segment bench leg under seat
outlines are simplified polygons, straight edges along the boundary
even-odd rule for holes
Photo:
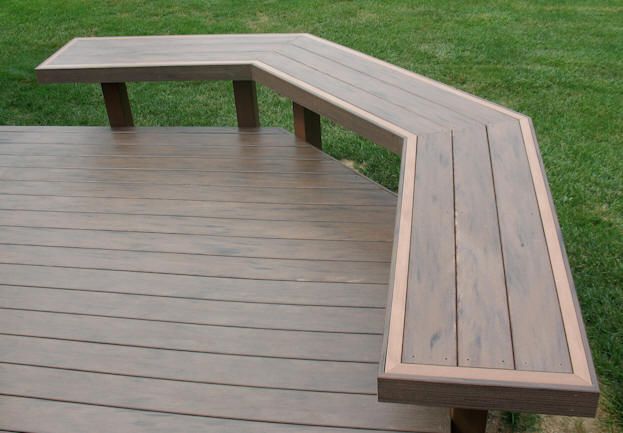
[[[451,409],[452,427],[452,433],[484,433],[486,429],[488,413],[486,410],[479,410],[455,408]]]
[[[234,96],[236,109],[238,126],[241,128],[256,128],[260,127],[258,103],[257,100],[256,85],[254,81],[233,81]]]
[[[320,115],[308,109],[303,106],[293,102],[293,112],[295,136],[298,138],[311,144],[319,149],[322,149]]]
[[[114,128],[125,127],[130,127],[134,126],[133,118],[131,108],[125,83],[101,83],[102,90],[110,126]]]

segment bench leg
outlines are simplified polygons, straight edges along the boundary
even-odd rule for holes
[[[238,126],[241,128],[256,128],[260,127],[259,112],[257,100],[256,85],[254,81],[233,81],[234,96],[237,116]]]
[[[307,142],[320,149],[322,149],[320,116],[316,113],[294,102],[293,103],[293,111],[295,136],[300,139]]]
[[[452,427],[452,433],[485,433],[487,422],[488,411],[484,410],[478,410],[453,408],[451,409]]]
[[[101,83],[102,91],[109,120],[110,126],[114,128],[121,127],[130,127],[134,126],[133,119],[126,86],[125,83]]]

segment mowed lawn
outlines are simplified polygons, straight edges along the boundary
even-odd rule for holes
[[[534,121],[566,244],[604,396],[602,402],[608,429],[615,430],[623,421],[623,1],[510,1],[506,2],[326,1],[104,1],[0,0],[0,124],[29,125],[106,125],[106,118],[98,85],[38,85],[33,68],[70,39],[77,36],[263,32],[309,32],[359,50],[530,115]],[[236,125],[231,83],[184,82],[180,83],[133,83],[128,86],[137,125]],[[394,190],[398,184],[399,158],[326,121],[323,132],[326,150],[337,158],[351,160],[365,174]],[[260,89],[261,123],[291,129],[290,102],[264,88]]]

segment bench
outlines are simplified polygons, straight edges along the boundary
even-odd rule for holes
[[[233,84],[239,128],[256,128],[260,126],[255,84],[260,83],[293,100],[294,131],[298,138],[321,149],[320,116],[324,116],[401,156],[401,170],[382,355],[378,375],[378,397],[379,401],[451,408],[455,431],[483,431],[489,409],[594,417],[600,392],[560,231],[531,120],[526,116],[358,52],[308,34],[281,34],[273,35],[219,35],[76,38],[35,69],[41,83],[100,83],[111,127],[131,128],[133,120],[125,82],[173,80],[231,80]]]

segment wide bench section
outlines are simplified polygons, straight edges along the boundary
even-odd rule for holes
[[[535,142],[526,122],[510,121],[477,128],[419,136],[405,155],[402,186],[388,316],[384,362],[379,375],[379,398],[384,401],[455,405],[477,409],[491,408],[557,414],[593,416],[597,402],[598,392],[587,342],[558,228]]]
[[[200,156],[214,148],[186,147],[200,135],[171,133],[154,154],[175,155],[176,160],[159,159],[159,173],[123,171],[129,167],[144,167],[145,162],[127,148],[124,158],[115,158],[116,147],[96,134],[78,139],[67,133],[40,156],[37,145],[23,140],[22,154],[2,156],[10,176],[26,176],[18,184],[7,183],[8,193],[27,197],[44,192],[45,202],[62,208],[62,196],[80,197],[81,210],[107,206],[99,201],[111,193],[108,186],[99,185],[100,174],[167,183],[186,182],[184,174],[174,170],[199,170],[204,187],[163,186],[157,190],[141,185],[115,190],[115,205],[128,214],[144,208],[144,200],[210,200],[210,207],[190,206],[220,220],[232,235],[250,230],[234,214],[272,219],[277,215],[290,229],[269,225],[277,237],[333,236],[333,246],[271,241],[264,246],[241,240],[225,248],[217,243],[167,241],[167,254],[263,255],[280,254],[300,262],[275,262],[270,266],[248,259],[211,259],[217,277],[324,282],[330,304],[342,298],[341,290],[330,293],[331,283],[389,285],[383,335],[374,357],[373,342],[365,355],[380,360],[377,391],[379,401],[453,408],[453,428],[457,431],[482,431],[489,409],[587,416],[595,415],[599,390],[566,255],[531,121],[528,117],[347,48],[307,34],[221,35],[75,38],[36,69],[40,82],[101,83],[111,126],[129,131],[134,124],[125,81],[232,80],[239,127],[259,128],[261,113],[255,87],[258,82],[293,100],[295,136],[321,149],[320,116],[324,116],[402,156],[401,177],[397,199],[342,168],[312,147],[274,145],[286,135],[253,135],[240,128],[232,146],[250,145],[242,157],[222,136],[213,135],[223,161]],[[75,248],[93,248],[99,241],[121,249],[152,248],[154,240],[68,236],[52,231],[46,233],[8,231],[9,243],[65,241]],[[309,309],[306,326],[295,317],[283,316],[282,326],[316,332],[351,332],[362,337],[377,333],[377,321],[355,320],[352,310],[340,311],[339,329]],[[139,272],[196,272],[191,263],[125,253],[122,263],[135,263]],[[72,254],[62,266],[96,260],[106,269],[116,266],[103,255]],[[385,244],[348,244],[349,236],[364,236],[367,242],[386,241],[388,219],[395,223],[391,253]],[[10,253],[21,260],[53,260],[13,246]],[[404,429],[418,426],[356,424],[355,428]],[[303,221],[345,223],[338,227],[302,227]],[[102,221],[117,227],[137,223],[133,218],[122,221],[106,216]],[[353,354],[331,355],[334,362],[362,362]],[[351,309],[370,295],[362,286],[361,299],[348,301]],[[150,142],[147,131],[132,137],[139,143]],[[252,180],[255,189],[237,190],[237,185]],[[47,176],[62,178],[67,184],[45,183]],[[315,357],[328,356],[327,346],[318,346]],[[313,302],[302,287],[291,295],[301,297]],[[73,152],[71,139],[81,143],[82,154]],[[93,170],[93,160],[105,165],[108,172]],[[265,207],[245,202],[261,196]],[[235,213],[222,202],[240,202]],[[305,351],[313,348],[301,340],[295,347]],[[413,416],[426,416],[414,405]],[[146,224],[161,224],[150,215]],[[219,320],[233,320],[224,311]],[[186,212],[188,201],[175,212]],[[197,221],[194,230],[207,230]],[[238,301],[250,295],[245,288]],[[35,167],[49,170],[42,174]]]

